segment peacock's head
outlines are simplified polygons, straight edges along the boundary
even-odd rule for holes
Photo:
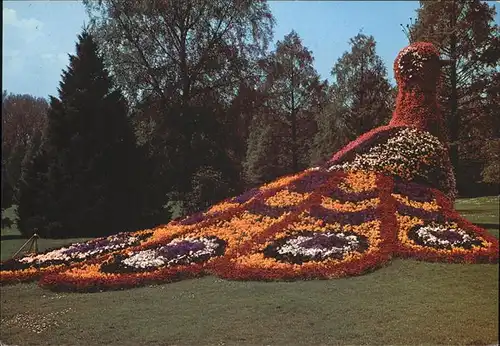
[[[414,87],[418,87],[425,90],[435,90],[438,83],[441,67],[450,63],[450,61],[441,59],[438,49],[432,43],[424,42],[416,42],[406,47],[400,51],[394,63],[394,72],[399,88],[406,89]]]

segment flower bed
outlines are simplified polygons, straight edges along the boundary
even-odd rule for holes
[[[226,201],[204,212],[201,218],[191,222],[175,221],[152,230],[103,238],[25,258],[6,270],[1,271],[3,282],[29,280],[41,275],[40,286],[54,290],[77,291],[93,291],[130,288],[152,283],[164,283],[211,273],[228,279],[279,280],[329,278],[363,274],[387,263],[392,256],[398,256],[433,261],[468,262],[498,262],[498,240],[464,220],[453,210],[451,201],[438,190],[417,183],[407,184],[390,176],[370,171],[341,171],[318,169],[285,178],[256,191]]]
[[[268,184],[264,185],[259,188],[255,188],[248,191],[239,196],[229,198],[212,206],[208,210],[190,215],[186,217],[174,220],[171,224],[188,225],[194,225],[203,223],[213,219],[222,218],[240,211],[242,207],[253,201],[273,194],[286,186],[295,186],[294,184],[305,187],[312,187],[315,183],[317,184],[319,174],[316,172],[307,171],[300,173],[287,176],[278,179]]]
[[[206,212],[197,222],[187,222],[177,221],[157,229],[149,241],[131,251],[122,251],[87,264],[76,265],[64,271],[43,277],[40,282],[41,286],[55,290],[78,291],[92,291],[133,287],[155,282],[170,282],[185,277],[202,276],[210,266],[223,256],[237,253],[243,243],[247,243],[273,225],[280,222],[293,212],[298,205],[310,198],[310,194],[301,194],[292,190],[297,190],[295,185],[275,184],[260,193],[253,193],[237,208],[231,208],[220,213],[210,215]],[[288,183],[295,183],[301,186],[317,180],[310,177],[318,177],[318,173],[310,172],[309,173],[283,179]],[[209,243],[201,249],[202,244],[193,240],[199,239]],[[203,253],[211,248],[214,252]]]
[[[233,257],[226,256],[214,266],[213,272],[222,277],[230,279],[261,280],[286,280],[304,278],[329,278],[353,275],[358,275],[382,265],[390,258],[390,252],[385,251],[390,247],[386,247],[380,221],[372,221],[356,226],[320,223],[316,218],[308,217],[306,213],[284,230],[277,231],[273,236],[268,237],[267,241],[255,245],[248,251],[244,251]]]
[[[128,251],[127,254],[115,254],[111,260],[101,265],[101,271],[105,273],[136,273],[156,270],[162,267],[182,265],[187,265],[204,262],[212,257],[224,254],[225,242],[215,237],[188,238],[177,238],[165,245],[161,245],[150,249],[134,251]]]
[[[28,254],[20,258],[10,259],[0,264],[0,284],[30,281],[36,279],[43,274],[57,271],[79,262],[101,256],[109,253],[138,245],[152,236],[153,231],[140,231],[132,233],[121,233],[107,237],[103,237],[80,243],[76,243],[69,246],[56,249],[51,249],[39,254]]]
[[[434,195],[434,203],[438,205],[438,210],[428,210],[399,205],[396,215],[398,222],[398,241],[396,253],[402,257],[428,261],[440,261],[462,263],[497,263],[499,256],[499,244],[497,239],[486,231],[474,225],[462,217],[453,209],[449,200],[439,191],[430,188],[429,192]]]
[[[30,279],[42,273],[41,285],[52,289],[86,291],[132,287],[153,282],[167,282],[210,272],[229,279],[281,280],[303,278],[327,278],[361,274],[384,264],[394,255],[424,260],[474,263],[481,262],[498,262],[498,240],[462,218],[452,207],[456,193],[454,175],[448,154],[443,123],[437,103],[437,90],[441,63],[438,50],[431,43],[417,42],[400,51],[393,66],[399,89],[395,111],[389,125],[377,128],[359,137],[334,155],[327,164],[284,177],[217,204],[203,212],[179,219],[157,228],[148,240],[116,240],[103,239],[93,243],[50,251],[44,254],[2,264],[1,281]],[[57,268],[66,269],[54,273]]]
[[[442,223],[428,222],[416,217],[397,215],[399,226],[398,239],[398,247],[397,254],[403,257],[429,261],[439,261],[463,263],[494,263],[498,262],[498,240],[480,229],[459,219],[458,222],[449,221]]]
[[[58,291],[96,291],[108,289],[120,289],[139,286],[150,283],[175,281],[182,278],[199,276],[203,274],[204,264],[213,258],[224,254],[226,243],[217,237],[185,237],[173,239],[166,244],[144,249],[138,249],[119,252],[88,264],[77,265],[65,271],[44,276],[40,281],[40,286]]]
[[[294,264],[301,264],[312,261],[324,261],[330,259],[341,260],[348,254],[355,251],[361,253],[365,251],[369,245],[366,237],[355,233],[351,231],[341,232],[306,231],[276,240],[269,245],[262,251],[265,258],[274,258],[280,262],[286,262]]]
[[[330,166],[329,170],[341,170],[360,171],[371,170],[392,175],[404,181],[403,185],[415,181],[426,183],[439,189],[449,195],[452,200],[456,196],[454,176],[445,147],[438,138],[425,131],[412,128],[401,128],[383,142],[373,146],[364,151],[358,153],[350,159]],[[416,184],[408,186],[409,189],[415,188]],[[398,189],[406,190],[401,185]]]
[[[384,209],[379,204],[380,198],[390,195],[387,188],[378,190],[374,198],[351,203],[351,198],[337,200],[330,197],[339,195],[341,190],[343,196],[365,193],[376,189],[378,184],[384,181],[384,177],[368,172],[354,172],[347,174],[340,172],[332,172],[330,179],[307,200],[300,209],[290,214],[280,222],[264,231],[250,243],[240,247],[234,255],[228,254],[213,265],[213,272],[222,277],[232,279],[268,280],[308,278],[328,278],[360,274],[384,264],[390,258],[393,240],[389,233],[390,228],[381,227],[383,223],[389,225],[392,221],[386,217]],[[372,193],[367,197],[374,197]]]

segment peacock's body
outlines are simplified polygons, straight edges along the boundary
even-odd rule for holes
[[[416,43],[401,51],[394,65],[399,88],[397,106],[390,124],[367,133],[348,145],[324,165],[282,178],[215,205],[205,211],[151,230],[120,234],[2,263],[0,278],[3,283],[25,281],[41,277],[40,284],[51,289],[85,291],[131,287],[154,282],[164,282],[210,273],[224,278],[266,280],[308,278],[329,278],[360,274],[385,264],[393,255],[424,260],[474,263],[498,261],[498,240],[461,217],[453,208],[455,185],[436,99],[436,91],[440,62],[437,50],[429,43]]]

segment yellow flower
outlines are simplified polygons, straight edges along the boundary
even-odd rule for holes
[[[406,205],[410,206],[414,208],[423,209],[427,211],[438,211],[439,209],[439,205],[438,205],[436,200],[435,199],[430,202],[420,202],[409,200],[408,197],[398,194],[392,194],[393,197],[398,201]]]

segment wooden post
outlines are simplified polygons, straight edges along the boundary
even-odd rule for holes
[[[21,247],[12,257],[13,258],[15,258],[29,243],[30,245],[27,252],[28,253],[34,253],[34,254],[38,253],[38,242],[37,242],[39,237],[37,233],[34,233]]]

